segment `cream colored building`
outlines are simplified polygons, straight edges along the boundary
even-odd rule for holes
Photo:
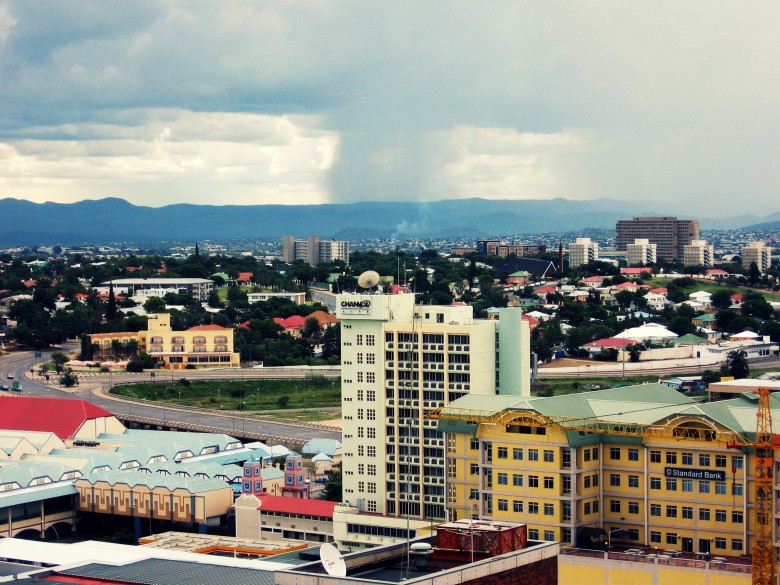
[[[684,246],[683,261],[684,266],[697,266],[712,267],[714,260],[714,246],[707,244],[705,240],[694,240],[689,244]]]
[[[476,320],[471,306],[416,306],[413,294],[345,294],[338,296],[337,309],[341,320],[342,364],[343,459],[342,464],[343,503],[346,508],[375,515],[349,519],[353,526],[388,526],[392,518],[424,524],[446,519],[445,466],[445,439],[433,420],[425,420],[425,414],[467,394],[530,396],[530,370],[529,329],[520,309],[501,309],[499,320]],[[345,529],[336,539],[343,545],[360,541],[362,535]]]
[[[741,254],[743,267],[750,267],[751,263],[755,262],[760,272],[765,273],[771,265],[771,260],[772,248],[765,245],[764,242],[752,242],[747,246],[742,248]]]
[[[577,238],[575,242],[569,245],[569,267],[574,268],[598,260],[598,243],[592,242],[590,238]]]
[[[652,243],[646,238],[638,238],[631,244],[627,244],[626,249],[626,258],[629,266],[655,264],[657,257],[657,245]]]
[[[329,542],[333,540],[333,512],[338,503],[317,499],[293,498],[281,496],[242,494],[235,502],[234,506],[236,522],[236,536],[243,538],[261,538],[267,540],[300,540],[316,543]]]

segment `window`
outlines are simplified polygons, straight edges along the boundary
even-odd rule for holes
[[[693,490],[693,480],[689,479],[683,479],[682,482],[682,491],[685,492],[692,492]]]
[[[357,430],[357,434],[358,438],[363,438],[364,436],[364,427],[360,427],[360,425]]]
[[[651,543],[655,543],[660,544],[661,542],[661,532],[657,531],[651,531],[650,534],[650,539]]]
[[[479,490],[473,487],[470,491],[469,499],[474,500],[479,500]]]
[[[737,551],[742,551],[743,549],[743,540],[741,539],[732,539],[732,550]]]
[[[650,486],[651,490],[660,490],[661,488],[661,479],[657,477],[651,477],[650,482]]]
[[[514,448],[513,451],[513,459],[516,460],[523,460],[523,449],[521,448]]]
[[[671,465],[676,465],[677,463],[677,452],[673,452],[669,451],[671,452],[666,452],[666,464]]]
[[[667,533],[666,536],[666,543],[670,545],[676,545],[678,540],[678,535],[675,533]]]
[[[689,506],[683,506],[681,510],[683,519],[689,519],[689,520],[693,519],[693,508]]]
[[[570,494],[571,492],[571,475],[567,474],[566,474],[562,476],[562,492],[565,494]]]
[[[538,488],[539,486],[539,476],[535,475],[531,475],[527,476],[529,477],[528,487],[533,488]]]
[[[709,521],[711,518],[711,513],[710,509],[706,508],[700,508],[699,511],[699,519],[703,521]]]
[[[710,467],[710,463],[711,459],[709,454],[700,453],[699,456],[699,466],[702,467]],[[725,543],[724,541],[724,545],[725,547]]]
[[[628,484],[630,488],[639,488],[639,476],[635,475],[629,475],[628,478]]]
[[[592,483],[593,487],[598,487],[599,485],[599,478],[600,476],[598,474],[594,474],[592,477]]]
[[[733,469],[742,469],[744,464],[744,460],[742,456],[736,456],[732,457],[732,465]]]
[[[498,485],[508,485],[508,474],[506,473],[498,473],[497,480]]]
[[[590,515],[591,513],[591,505],[589,502],[585,502],[583,506],[583,515]]]
[[[727,515],[726,510],[716,510],[715,517],[716,522],[726,522],[727,520]]]
[[[583,456],[584,462],[588,462],[591,461],[591,454],[590,449],[585,449],[584,452],[584,458]]]
[[[473,450],[478,450],[479,448],[479,439],[473,438],[470,441],[470,449]]]
[[[539,461],[539,456],[538,449],[529,449],[528,452],[529,457],[529,461]]]
[[[547,541],[554,541],[556,540],[554,531],[552,530],[545,530],[544,533],[544,540]]]
[[[528,511],[529,514],[538,514],[539,512],[539,506],[538,502],[529,502]]]
[[[725,550],[727,546],[726,543],[726,538],[720,537],[715,537],[714,541],[714,545],[715,549]]]
[[[653,516],[661,516],[661,505],[659,504],[651,504],[650,509],[650,515]]]
[[[677,506],[675,505],[667,505],[666,508],[666,517],[671,518],[676,518],[678,514]]]
[[[740,483],[733,483],[732,486],[732,495],[737,496],[742,496],[743,494],[743,485]]]
[[[684,452],[683,454],[682,452],[682,464],[685,465],[693,465],[693,453],[688,452]]]
[[[661,461],[661,452],[656,450],[652,450],[651,452],[650,450],[650,457],[651,463],[660,463]]]
[[[367,449],[367,456],[370,457],[375,457],[376,455],[376,447],[374,446],[368,446]]]
[[[497,458],[502,459],[507,459],[508,457],[508,449],[505,447],[498,447],[497,452]]]
[[[547,489],[554,489],[554,478],[551,476],[545,476],[544,479],[544,488]]]
[[[715,466],[721,468],[725,468],[727,465],[727,457],[724,455],[716,455],[715,458]]]
[[[528,538],[531,540],[539,540],[539,530],[537,529],[529,529],[528,532]]]
[[[544,515],[549,516],[553,516],[554,514],[554,504],[550,503],[545,503],[544,506]]]
[[[504,499],[498,499],[498,510],[500,511],[507,512],[508,510],[508,500]]]
[[[699,481],[699,493],[705,494],[709,494],[710,492],[710,482],[708,481]]]
[[[518,487],[522,487],[523,485],[523,476],[520,474],[513,474],[513,486]]]
[[[619,487],[621,482],[620,481],[620,475],[616,473],[612,473],[614,474],[610,474],[610,486],[617,487]]]
[[[544,461],[550,463],[554,462],[554,452],[553,450],[549,450],[545,449],[543,453]]]
[[[732,523],[741,524],[742,524],[744,520],[743,516],[743,512],[739,511],[732,511]]]
[[[368,428],[367,435],[368,438],[371,439],[375,439],[376,437],[376,429],[374,428]]]
[[[610,503],[610,511],[614,513],[620,513],[621,509],[621,504],[620,500],[611,500]]]
[[[666,478],[666,490],[669,491],[676,491],[677,489],[677,480],[673,478]]]
[[[562,448],[562,468],[571,468],[571,449],[567,448]]]
[[[473,475],[478,475],[479,473],[479,465],[475,463],[471,463],[470,466],[470,474]]]
[[[590,476],[584,476],[583,483],[585,489],[587,489],[591,487],[591,480]]]
[[[367,475],[376,475],[376,465],[374,464],[367,464]]]
[[[610,459],[613,460],[620,460],[620,448],[616,447],[611,447],[610,450]]]
[[[628,513],[631,514],[639,514],[639,503],[637,502],[629,502],[628,505]]]
[[[715,493],[720,495],[724,495],[727,493],[726,486],[726,482],[719,481],[715,481]]]
[[[599,452],[598,447],[594,447],[592,450],[592,457],[594,461],[595,461],[599,460]]]
[[[513,512],[518,513],[522,513],[523,511],[523,501],[521,500],[513,500]]]
[[[628,448],[628,457],[629,461],[639,461],[639,450],[634,448],[630,448],[629,450]]]
[[[376,363],[376,354],[374,353],[367,353],[366,356],[366,363],[370,365]]]

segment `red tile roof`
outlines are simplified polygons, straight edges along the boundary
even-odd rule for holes
[[[274,322],[280,325],[286,329],[296,329],[304,327],[306,322],[306,318],[298,315],[293,315],[285,319],[274,318]]]
[[[83,400],[53,398],[19,397],[1,396],[0,401],[0,429],[46,432],[52,432],[64,440],[72,438],[84,424],[88,420],[114,416],[111,412]]]
[[[264,511],[284,513],[288,513],[296,515],[308,515],[326,517],[333,519],[333,509],[340,503],[323,500],[265,495],[257,497],[261,501],[260,510]]]
[[[209,324],[207,325],[203,325],[191,327],[186,331],[226,331],[229,329],[215,324]]]
[[[322,310],[318,310],[310,314],[307,318],[315,318],[321,326],[333,324],[341,322],[340,320],[334,316]]]
[[[653,269],[646,267],[624,267],[620,269],[620,274],[627,275],[625,274],[632,275],[639,275],[644,272],[645,273],[653,274]]]
[[[585,344],[585,347],[602,348],[623,348],[631,345],[637,342],[632,340],[620,338],[606,338],[598,340]]]
[[[251,281],[253,277],[253,273],[251,272],[239,272],[238,275],[237,280],[240,281],[247,282]]]
[[[658,288],[654,288],[649,291],[650,293],[661,294],[666,294],[668,291],[668,289],[663,287],[656,287]]]

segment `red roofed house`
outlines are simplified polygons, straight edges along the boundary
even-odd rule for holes
[[[236,279],[238,283],[243,285],[250,284],[253,278],[253,272],[239,272]]]
[[[340,320],[334,316],[322,310],[318,310],[310,314],[307,318],[315,318],[323,329],[326,329],[332,326],[339,324]]]
[[[304,328],[306,322],[306,318],[299,315],[294,315],[284,319],[276,317],[272,320],[283,328],[285,333],[287,333],[294,337],[300,337],[302,329]]]
[[[581,347],[592,355],[601,353],[605,349],[622,349],[636,343],[634,340],[619,338],[605,338],[588,343]]]
[[[620,267],[620,274],[626,276],[639,276],[643,273],[653,274],[653,269],[646,267]]]
[[[1,396],[0,401],[0,429],[42,432],[51,432],[63,440],[94,440],[100,433],[122,434],[126,428],[112,413],[89,402],[73,399]]]
[[[256,496],[249,494],[243,494],[234,502],[236,530],[236,538],[260,538],[270,540],[296,539],[311,542],[327,542],[333,540],[333,521],[334,509],[340,503],[317,499],[305,499],[268,495]]]
[[[707,277],[714,279],[725,278],[729,276],[728,272],[722,269],[707,269],[706,272]]]

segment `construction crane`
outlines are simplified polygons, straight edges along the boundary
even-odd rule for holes
[[[660,437],[682,440],[704,441],[724,444],[728,449],[755,448],[754,481],[755,493],[755,537],[752,549],[752,585],[776,585],[776,555],[773,537],[774,487],[773,479],[775,438],[773,433],[770,394],[768,388],[761,388],[754,392],[758,397],[757,419],[755,440],[751,441],[735,431],[706,428],[674,427],[666,425],[631,423],[606,420],[594,417],[578,418],[508,410],[498,412],[464,408],[443,407],[426,414],[425,418],[465,421],[476,423],[509,424],[558,428],[562,430],[584,433],[613,434],[627,436]],[[615,416],[624,416],[628,413],[615,413]]]

